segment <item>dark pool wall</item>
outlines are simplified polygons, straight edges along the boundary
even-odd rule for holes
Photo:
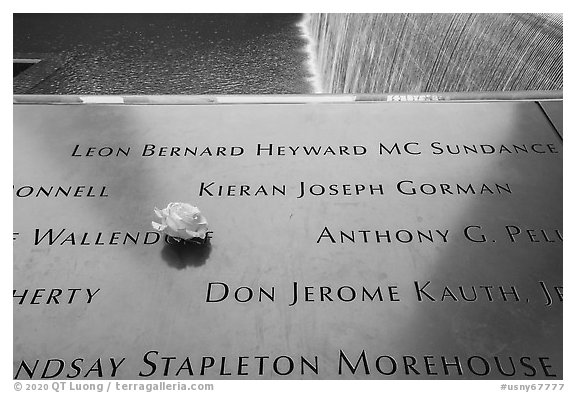
[[[24,72],[14,84],[14,93],[49,94],[228,94],[309,93],[311,88],[307,80],[308,74],[304,66],[306,58],[304,47],[306,43],[297,24],[303,17],[297,14],[42,14],[14,14],[14,56],[37,56],[46,60]]]
[[[323,91],[333,93],[441,92],[474,91],[544,90],[563,90],[562,16],[546,14],[312,14],[307,20],[308,29],[315,42],[316,62]]]
[[[562,15],[536,14],[310,14],[96,14],[14,14],[14,58],[38,58],[43,60],[14,77],[14,93],[43,94],[122,94],[126,95],[183,94],[255,94],[356,93],[494,91],[523,90],[563,90]]]

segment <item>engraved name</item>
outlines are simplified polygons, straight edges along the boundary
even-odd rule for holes
[[[371,230],[331,230],[326,225],[316,240],[316,243],[329,243],[333,244],[340,243],[342,244],[347,243],[432,243],[437,242],[448,243],[449,229],[397,229],[391,230],[387,229]]]
[[[85,303],[90,304],[95,296],[100,292],[100,288],[95,289],[87,288],[84,289],[80,288],[39,288],[35,289],[13,289],[13,299],[17,305],[22,305],[26,304],[35,305],[39,305],[43,304],[50,305],[60,305],[78,303]]]
[[[45,230],[35,228],[34,243],[35,246],[41,245],[76,246],[106,246],[104,245],[114,246],[131,244],[135,245],[137,244],[150,245],[155,244],[160,240],[161,236],[158,232],[153,231],[139,232],[124,232],[120,231],[102,232],[75,232],[64,228],[57,230],[52,228]]]
[[[62,198],[104,198],[109,197],[106,186],[82,185],[68,186],[40,186],[24,185],[17,188],[13,185],[14,195],[19,198],[40,198],[45,197]]]
[[[549,357],[541,355],[527,356],[490,355],[473,353],[462,356],[451,354],[425,354],[421,355],[371,351],[361,348],[355,351],[340,349],[326,355],[321,363],[317,354],[274,354],[232,355],[226,356],[215,354],[180,356],[155,350],[149,350],[143,354],[138,369],[132,378],[149,378],[170,377],[182,379],[194,376],[258,376],[321,375],[325,373],[349,376],[371,375],[382,376],[433,376],[506,378],[510,377],[533,378],[553,378],[559,376]],[[13,379],[34,378],[45,379],[104,378],[109,379],[117,377],[120,368],[125,366],[127,357],[98,358],[89,360],[82,356],[69,361],[58,358],[20,360]]]

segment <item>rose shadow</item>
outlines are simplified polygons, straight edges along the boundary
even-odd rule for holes
[[[189,267],[199,267],[205,264],[211,253],[211,246],[210,239],[207,239],[204,243],[200,244],[177,243],[173,244],[165,243],[165,244],[161,252],[161,256],[168,266],[175,268],[179,270]]]

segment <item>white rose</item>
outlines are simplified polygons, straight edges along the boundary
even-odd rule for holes
[[[207,220],[201,214],[200,210],[196,207],[186,203],[173,202],[168,204],[166,208],[161,210],[157,208],[154,208],[156,215],[163,220],[161,224],[152,221],[152,225],[154,229],[172,237],[179,238],[186,240],[193,238],[205,238],[208,229]]]

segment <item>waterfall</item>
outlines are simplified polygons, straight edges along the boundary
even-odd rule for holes
[[[559,90],[563,88],[563,30],[561,14],[312,14],[305,17],[306,30],[313,45],[313,61],[323,93],[452,92],[463,91]]]

